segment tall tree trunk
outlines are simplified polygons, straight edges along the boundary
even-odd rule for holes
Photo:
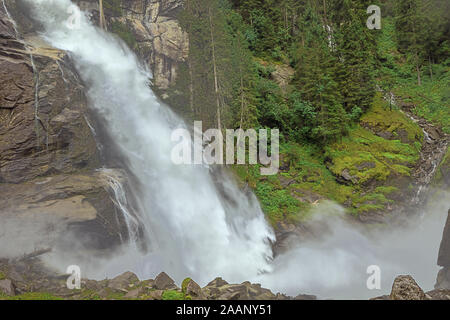
[[[323,4],[324,18],[325,25],[328,26],[327,11],[326,6],[327,8],[326,1],[327,0],[323,0]]]
[[[241,65],[239,69],[240,73],[240,86],[241,104],[241,109],[240,122],[239,129],[242,129],[243,127],[243,121],[245,105],[244,86],[243,76],[242,72],[242,68]],[[240,131],[238,137],[237,142],[237,146],[238,148],[240,143],[241,137],[241,131]]]
[[[193,71],[191,58],[190,54],[191,54],[191,40],[189,37],[189,47],[190,45],[189,51],[189,55],[187,61],[188,65],[189,77],[189,95],[190,93],[189,100],[190,108],[193,113],[196,113],[196,110],[194,108],[194,86]],[[190,11],[190,1],[188,0],[186,2],[186,8],[189,13]],[[191,23],[189,23],[188,27],[189,33],[191,30]]]
[[[194,90],[193,75],[192,64],[190,59],[188,57],[189,80],[189,102],[191,111],[195,113],[194,104]]]
[[[106,22],[104,14],[103,5],[103,0],[99,0],[99,18],[100,28],[104,30],[106,30]]]
[[[210,32],[211,39],[212,55],[213,66],[214,82],[215,94],[216,98],[217,118],[217,122],[218,128],[221,132],[221,120],[220,99],[220,95],[219,90],[218,79],[217,66],[215,49],[214,32],[213,24],[212,19],[211,8],[209,8],[209,12]]]
[[[217,69],[216,54],[214,35],[214,30],[213,26],[211,9],[210,7],[208,11],[209,13],[210,33],[211,37],[212,57],[213,64],[214,84],[216,98],[217,118],[217,123],[218,127],[217,129],[222,133],[221,115],[220,104],[220,94]],[[221,147],[220,146],[219,151],[220,153],[218,157],[223,161],[223,148]],[[223,146],[223,139],[222,140],[218,145]]]

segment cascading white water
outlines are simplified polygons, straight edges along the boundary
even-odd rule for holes
[[[79,25],[72,27],[67,23],[69,6],[74,5],[68,0],[28,0],[37,18],[43,25],[45,30],[42,36],[55,47],[71,52],[78,71],[87,85],[91,108],[103,119],[109,134],[115,141],[130,170],[139,181],[139,218],[148,233],[150,254],[133,261],[129,259],[123,263],[123,268],[137,272],[140,276],[147,278],[161,271],[166,271],[178,281],[188,275],[203,283],[220,275],[230,281],[242,281],[270,269],[269,261],[272,255],[270,243],[274,236],[264,217],[257,200],[244,196],[228,179],[221,183],[232,201],[228,204],[222,201],[207,169],[196,166],[176,166],[171,161],[172,143],[170,137],[173,129],[184,127],[183,122],[166,107],[159,102],[149,87],[149,75],[138,62],[134,54],[114,36],[108,34],[93,26],[83,14],[79,14]]]
[[[214,184],[208,171],[202,167],[172,165],[170,154],[172,145],[170,139],[171,129],[185,126],[168,108],[160,104],[148,86],[148,73],[141,67],[132,53],[114,37],[94,28],[82,14],[79,28],[72,29],[67,26],[69,0],[27,0],[34,8],[35,14],[45,27],[44,37],[54,46],[71,52],[75,63],[86,84],[91,106],[102,118],[121,155],[126,158],[128,168],[138,180],[140,190],[136,195],[139,220],[147,233],[149,253],[145,257],[132,246],[122,255],[108,262],[108,269],[96,268],[96,277],[103,278],[127,271],[135,271],[143,280],[165,270],[179,282],[187,275],[202,284],[220,275],[230,282],[247,280],[260,282],[266,287],[293,295],[300,292],[318,294],[324,297],[373,297],[389,291],[394,277],[399,274],[412,274],[426,289],[431,289],[437,270],[435,263],[443,224],[443,215],[450,204],[445,196],[441,208],[428,210],[438,212],[412,229],[380,232],[367,236],[366,230],[360,230],[336,218],[325,217],[321,223],[330,225],[329,233],[325,234],[322,242],[314,241],[303,243],[276,258],[270,264],[271,249],[267,239],[274,239],[273,233],[265,221],[255,197],[246,195],[236,188],[227,176],[220,177],[220,189]],[[366,268],[371,264],[379,265],[382,272],[382,291],[369,291],[366,287]],[[126,207],[122,187],[113,178],[110,185],[117,193],[118,205]],[[319,206],[313,216],[328,212],[342,211],[340,207]],[[135,222],[132,213],[124,214],[132,226]],[[230,201],[222,201],[219,193],[224,193]],[[64,269],[70,259],[63,259]],[[71,265],[79,263],[70,258]],[[91,275],[83,269],[85,277]]]
[[[15,21],[12,17],[6,5],[5,0],[2,0],[2,4],[5,12],[13,27],[16,36],[17,38],[19,34],[18,32],[17,25]]]

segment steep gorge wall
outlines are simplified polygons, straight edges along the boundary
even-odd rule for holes
[[[71,63],[67,53],[51,47],[31,32],[33,23],[24,15],[19,1],[5,0],[6,9],[0,2],[0,213],[2,242],[12,241],[11,224],[29,222],[29,241],[21,248],[24,252],[44,246],[53,246],[58,240],[60,235],[70,230],[74,231],[80,243],[100,248],[105,248],[120,243],[120,237],[125,231],[119,213],[109,192],[109,177],[96,169],[102,166],[101,158],[89,120],[89,113],[83,85]],[[46,240],[40,243],[39,236],[45,236]]]
[[[178,14],[182,8],[184,0],[103,0],[104,6],[104,13],[107,24],[107,30],[113,32],[117,29],[125,33],[129,32],[136,46],[134,49],[142,61],[146,62],[151,69],[154,77],[153,84],[159,89],[164,91],[170,87],[176,80],[179,68],[179,64],[185,61],[189,52],[189,43],[187,34],[182,30],[177,19]],[[93,21],[99,22],[99,11],[98,0],[76,0],[75,2],[85,11],[89,12]]]

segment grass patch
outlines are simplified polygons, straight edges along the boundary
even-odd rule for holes
[[[0,300],[64,300],[63,298],[55,296],[49,293],[35,292],[28,292],[30,293],[25,293],[20,295],[12,296],[0,295]]]
[[[167,290],[163,292],[162,296],[162,300],[185,300],[185,296],[184,293],[173,290]]]

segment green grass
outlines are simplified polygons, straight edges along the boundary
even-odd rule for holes
[[[55,296],[49,293],[35,292],[28,292],[30,293],[25,293],[20,295],[12,296],[0,295],[0,300],[63,300],[63,298]]]
[[[184,300],[186,299],[184,294],[181,292],[180,292],[173,290],[167,290],[163,292],[162,296],[162,300]]]

